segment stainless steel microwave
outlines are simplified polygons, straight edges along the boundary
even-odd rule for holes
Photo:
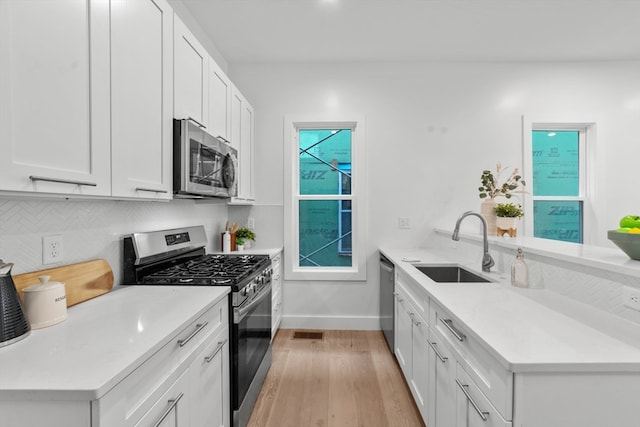
[[[237,196],[237,175],[238,155],[237,150],[228,143],[217,138],[207,133],[203,126],[191,119],[175,120],[174,121],[174,141],[173,160],[174,166],[173,187],[175,196],[186,198],[215,197],[228,198]]]

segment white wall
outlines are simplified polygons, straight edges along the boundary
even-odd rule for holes
[[[281,233],[274,237],[272,229],[282,230],[283,176],[283,115],[290,114],[336,111],[360,113],[366,115],[369,183],[368,283],[284,283],[284,326],[319,327],[338,324],[344,327],[376,327],[378,308],[377,248],[382,244],[389,246],[421,246],[435,223],[455,223],[455,218],[466,209],[479,210],[478,188],[482,169],[493,168],[497,161],[513,167],[522,165],[522,116],[549,117],[565,120],[596,121],[598,137],[597,202],[599,209],[597,232],[599,245],[609,245],[605,230],[617,227],[619,216],[639,212],[640,178],[637,167],[640,151],[640,63],[446,63],[246,64],[231,66],[230,75],[256,109],[256,191],[258,204],[252,213],[263,222],[256,225],[258,236],[270,236],[274,242],[260,242],[267,247],[281,244]],[[412,230],[399,230],[397,224],[399,216],[411,218]]]

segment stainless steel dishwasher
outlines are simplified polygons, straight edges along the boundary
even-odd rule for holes
[[[394,264],[390,261],[381,253],[380,258],[380,326],[385,336],[387,342],[392,353],[394,352]]]

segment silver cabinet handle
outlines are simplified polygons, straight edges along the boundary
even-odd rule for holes
[[[187,120],[191,121],[201,128],[204,129],[206,129],[206,126],[201,123],[193,118],[189,116]]]
[[[447,363],[445,362],[449,359],[446,357],[442,356],[442,355],[439,351],[436,346],[436,344],[434,341],[433,343],[428,340],[427,341],[428,343],[442,363]]]
[[[220,351],[228,341],[226,338],[224,341],[218,342],[218,344],[216,348],[212,354],[209,356],[204,358],[207,363],[210,363]]]
[[[411,318],[412,323],[413,323],[417,326],[418,326],[422,323],[420,321],[416,321],[415,318],[415,314],[413,313],[409,313],[409,317]]]
[[[205,321],[204,323],[196,325],[196,330],[192,333],[186,338],[182,340],[178,340],[178,343],[180,347],[184,346],[200,332],[204,327],[208,325],[208,322]]]
[[[229,140],[225,138],[220,135],[218,135],[217,138],[221,140],[230,145],[231,145],[231,141],[229,141]]]
[[[178,403],[183,396],[183,395],[182,391],[175,399],[172,399],[168,400],[169,405],[165,411],[163,413],[158,420],[153,426],[154,427],[159,427],[167,416],[168,416]]]
[[[456,378],[456,382],[467,398],[468,402],[469,401],[483,421],[487,421],[487,417],[490,413],[486,411],[482,411],[477,404],[473,399],[469,393],[467,389],[470,386],[466,385],[463,385],[460,381],[460,380]]]
[[[33,176],[33,175],[28,177],[32,181],[42,181],[60,183],[76,185],[85,186],[89,186],[96,187],[98,183],[88,182],[82,181],[68,180],[38,176]]]
[[[440,318],[440,320],[447,328],[458,340],[462,342],[466,337],[465,335],[454,327],[451,319],[444,319]]]
[[[140,187],[136,187],[135,190],[136,191],[150,192],[159,193],[168,193],[168,191],[166,190],[162,190],[147,188]]]

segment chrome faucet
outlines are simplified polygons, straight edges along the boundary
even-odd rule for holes
[[[491,267],[494,266],[495,262],[489,253],[488,246],[488,227],[486,219],[480,214],[476,212],[471,211],[467,211],[462,214],[457,220],[455,226],[452,236],[453,241],[459,241],[459,233],[460,225],[463,219],[468,216],[477,216],[481,221],[483,225],[483,238],[484,252],[482,260],[482,272],[489,272]]]

